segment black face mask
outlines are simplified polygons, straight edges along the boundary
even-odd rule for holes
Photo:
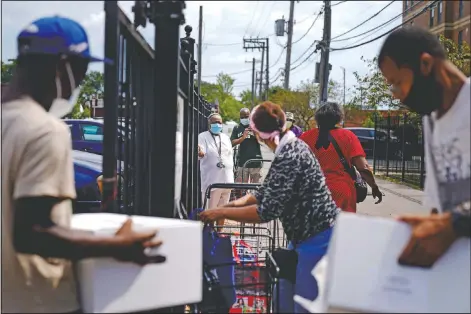
[[[440,107],[443,97],[443,89],[441,85],[435,80],[434,70],[432,70],[429,76],[424,76],[418,70],[414,75],[414,81],[412,86],[407,97],[403,100],[403,104],[407,106],[410,110],[422,115],[429,115]]]

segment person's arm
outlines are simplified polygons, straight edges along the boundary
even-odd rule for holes
[[[206,155],[206,151],[207,149],[205,145],[206,142],[205,142],[203,133],[200,133],[198,136],[198,159],[201,160]]]
[[[75,198],[74,172],[71,154],[71,146],[70,137],[64,125],[64,129],[58,128],[37,134],[36,138],[30,139],[26,145],[14,178],[13,199],[13,245],[18,252],[41,255],[39,256],[72,259],[99,256],[107,256],[132,259],[134,257],[144,260],[143,245],[147,242],[150,246],[154,246],[152,239],[156,233],[139,234],[131,233],[130,226],[117,232],[120,234],[107,237],[98,237],[90,233],[76,231],[69,229],[72,212],[71,199]],[[125,230],[125,235],[119,232]]]
[[[109,236],[96,236],[91,233],[82,231],[75,231],[68,228],[59,226],[52,221],[51,217],[55,207],[67,206],[71,200],[45,196],[24,198],[16,200],[14,205],[15,209],[14,218],[13,244],[17,252],[29,254],[36,254],[44,257],[63,258],[75,260],[87,257],[93,257],[116,256],[120,245],[115,237]]]
[[[239,138],[237,133],[238,131],[238,127],[235,127],[231,135],[231,143],[233,147],[238,145],[242,143],[246,138],[248,134],[248,132],[247,127],[244,131],[243,135]]]
[[[257,204],[242,207],[234,208],[222,208],[222,214],[223,218],[235,221],[249,223],[258,223],[262,222],[262,221],[257,211]]]
[[[373,174],[371,170],[365,157],[361,156],[357,156],[352,158],[352,163],[357,169],[360,174],[367,184],[372,188],[376,188],[378,187],[375,181],[375,179]]]
[[[246,195],[229,203],[222,207],[228,207],[226,208],[233,207],[243,207],[251,205],[257,204],[257,200],[253,194],[246,194]]]

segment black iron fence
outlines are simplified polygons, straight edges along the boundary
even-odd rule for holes
[[[375,175],[381,175],[389,177],[423,188],[425,175],[423,136],[421,118],[414,114],[404,113],[399,115],[375,116],[375,125],[373,149],[373,167]]]
[[[183,10],[185,6],[184,1],[136,1],[133,10],[135,17],[133,24],[119,7],[116,1],[105,1],[105,56],[115,62],[111,65],[105,65],[105,94],[103,172],[103,210],[112,212],[163,217],[175,217],[175,207],[181,204],[190,209],[201,205],[201,198],[197,154],[197,144],[198,134],[207,127],[206,119],[211,108],[195,89],[194,84],[195,65],[194,56],[195,40],[190,37],[192,27],[186,26],[186,37],[180,39],[179,33],[180,27],[184,22]],[[146,26],[148,20],[154,25],[154,51],[136,28],[138,26]]]

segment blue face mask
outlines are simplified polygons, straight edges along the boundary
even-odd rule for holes
[[[244,119],[240,119],[240,123],[245,126],[249,125],[249,119],[247,118],[242,118]]]
[[[216,123],[210,125],[210,129],[211,133],[216,134],[220,134],[222,130],[222,124]]]

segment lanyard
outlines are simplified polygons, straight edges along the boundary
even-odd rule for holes
[[[218,148],[217,142],[214,135],[212,133],[211,135],[215,143],[216,147],[218,150],[219,159],[221,159],[221,155],[222,155],[221,151],[222,145],[222,140],[220,136],[218,136],[220,140],[219,142],[219,146]]]

